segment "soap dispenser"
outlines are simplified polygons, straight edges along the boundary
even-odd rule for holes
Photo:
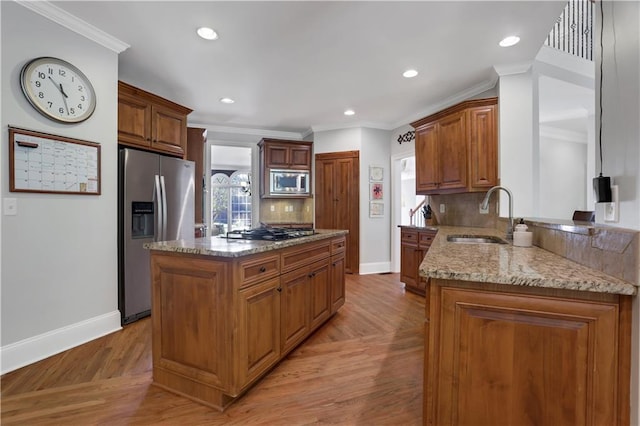
[[[520,247],[532,247],[532,232],[528,231],[528,226],[524,223],[524,219],[521,218],[519,223],[515,227],[513,238],[513,245]]]

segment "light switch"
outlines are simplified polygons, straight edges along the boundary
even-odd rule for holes
[[[4,215],[9,216],[17,215],[17,199],[15,198],[5,198],[3,204],[4,208],[3,206]]]
[[[439,208],[440,213],[445,213],[445,204],[441,204],[440,203]]]

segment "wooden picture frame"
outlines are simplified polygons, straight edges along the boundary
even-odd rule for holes
[[[9,127],[9,192],[53,193],[64,194],[93,195],[101,195],[101,145],[97,143],[55,135],[17,128]]]

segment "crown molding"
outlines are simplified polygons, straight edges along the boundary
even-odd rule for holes
[[[397,129],[405,126],[424,117],[428,116],[461,102],[469,99],[474,96],[491,89],[495,87],[499,77],[495,74],[493,77],[477,85],[457,93],[435,104],[431,105],[426,109],[414,114],[408,118],[390,127],[390,130]]]
[[[205,128],[209,132],[246,135],[265,137],[269,138],[298,140],[302,139],[310,133],[307,132],[301,133],[297,132],[279,131],[254,128],[248,128],[228,126],[223,126],[211,124],[189,122],[187,127],[192,127]]]
[[[493,67],[497,74],[501,77],[509,75],[517,74],[521,74],[527,72],[533,66],[533,61],[526,61],[524,62],[516,63],[512,64],[496,65]]]
[[[542,137],[573,142],[587,144],[588,142],[588,136],[587,134],[546,125],[541,125],[539,131],[540,138]]]
[[[390,124],[362,121],[345,124],[319,125],[310,126],[312,133],[323,131],[340,130],[344,129],[359,128],[371,128],[381,130],[391,130],[395,128],[389,125]]]
[[[13,0],[18,4],[68,29],[93,41],[119,54],[130,47],[129,45],[116,38],[94,26],[80,19],[60,8],[46,1],[37,1]]]

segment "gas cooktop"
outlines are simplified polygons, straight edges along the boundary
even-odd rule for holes
[[[263,227],[244,230],[236,230],[227,232],[225,238],[232,239],[266,240],[271,240],[276,241],[302,237],[315,234],[315,230],[311,228],[290,228],[268,227]]]

